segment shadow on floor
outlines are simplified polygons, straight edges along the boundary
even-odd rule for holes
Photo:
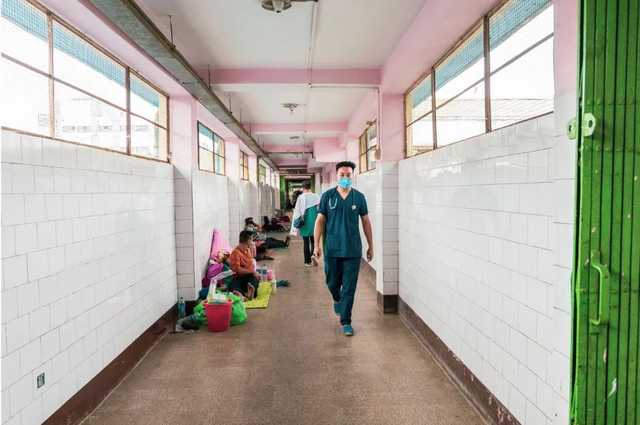
[[[270,424],[287,425],[405,424],[426,425],[457,424],[472,425],[484,423],[396,315],[382,315],[377,310],[374,282],[360,279],[353,316],[356,337],[347,338],[342,335],[337,317],[333,314],[330,296],[325,287],[322,267],[309,269],[303,266],[301,241],[293,240],[289,249],[274,253],[273,265],[279,279],[291,280],[291,287],[278,289],[267,310],[249,310],[248,322],[221,334],[210,333],[205,329],[189,334],[171,334],[162,339],[122,383],[83,424],[95,424],[263,425]]]

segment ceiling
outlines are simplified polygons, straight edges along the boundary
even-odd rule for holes
[[[346,121],[362,100],[366,93],[373,89],[339,87],[335,88],[309,87],[304,85],[264,84],[254,86],[249,89],[242,85],[237,88],[232,85],[226,86],[224,91],[216,88],[216,92],[227,106],[231,105],[232,112],[244,123],[271,123],[275,124],[290,123],[321,123]],[[292,112],[281,105],[285,103],[295,103],[301,105]]]
[[[298,70],[303,69],[352,70],[356,69],[375,70],[380,69],[398,41],[422,7],[425,0],[320,0],[316,2],[294,3],[291,8],[279,14],[263,10],[259,0],[137,0],[140,6],[169,38],[169,14],[172,20],[174,43],[194,67],[205,70],[209,67],[215,77],[215,70]],[[369,90],[376,89],[374,84],[341,83],[321,86],[292,81],[265,82],[257,81],[235,81],[216,85],[214,77],[212,88],[242,123],[289,124],[344,122],[348,120]],[[289,139],[292,133],[283,133],[255,136],[261,144],[274,145],[303,144]],[[282,107],[282,103],[296,103],[300,105],[293,113]],[[316,135],[308,132],[300,135],[309,144]],[[273,155],[276,162],[284,155]]]

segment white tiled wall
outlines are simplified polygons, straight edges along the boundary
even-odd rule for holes
[[[366,173],[356,175],[354,179],[354,187],[359,191],[363,193],[367,201],[367,205],[369,212],[369,218],[373,228],[374,240],[379,240],[380,230],[377,225],[378,224],[377,213],[378,207],[377,200],[379,196],[378,177],[378,170],[373,170]],[[367,242],[361,225],[360,227],[361,239],[362,240],[363,258],[366,258]],[[379,264],[378,257],[374,257],[374,261],[369,264],[374,268],[375,271],[379,269],[378,262]],[[374,246],[375,251],[376,246]]]
[[[220,230],[228,241],[230,236],[229,216],[228,177],[198,170],[193,172],[192,178],[193,204],[193,224],[194,250],[192,251],[194,268],[193,272],[195,277],[193,284],[194,292],[188,299],[196,299],[201,286],[201,280],[207,267],[210,253],[211,240],[214,228]],[[191,213],[191,209],[185,213]]]
[[[398,201],[398,172],[399,166],[397,161],[388,161],[384,162],[378,161],[376,170],[378,178],[375,213],[376,225],[374,229],[374,241],[375,246],[374,261],[378,266],[379,273],[376,273],[376,286],[379,293],[386,295],[398,295],[399,268],[398,249],[399,208]]]
[[[173,169],[170,165],[79,146],[2,131],[2,423],[39,424],[74,394],[176,302],[176,278]],[[36,390],[36,376],[44,371],[46,384]]]
[[[543,117],[399,162],[399,295],[517,418],[524,425],[567,424],[570,327],[569,301],[573,186],[570,182],[575,168],[575,158],[555,127],[554,114]]]

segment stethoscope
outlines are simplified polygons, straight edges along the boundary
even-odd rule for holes
[[[338,201],[337,196],[336,198],[330,199],[329,200],[329,208],[332,210],[334,210],[337,206]],[[352,210],[356,210],[356,206],[354,205],[352,205]]]

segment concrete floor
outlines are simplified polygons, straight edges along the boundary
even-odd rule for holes
[[[324,285],[322,267],[308,269],[303,266],[301,241],[294,240],[288,250],[273,253],[277,260],[272,262],[278,278],[290,280],[293,286],[278,289],[267,310],[250,310],[248,322],[221,334],[209,333],[205,328],[190,334],[172,334],[165,337],[87,420],[85,424],[249,425],[254,424],[302,425],[371,424],[419,424],[424,425],[457,424],[472,425],[484,423],[396,315],[382,315],[377,311],[374,283],[360,278],[353,318],[356,336],[348,338],[341,335],[338,319],[333,313],[330,296]]]

